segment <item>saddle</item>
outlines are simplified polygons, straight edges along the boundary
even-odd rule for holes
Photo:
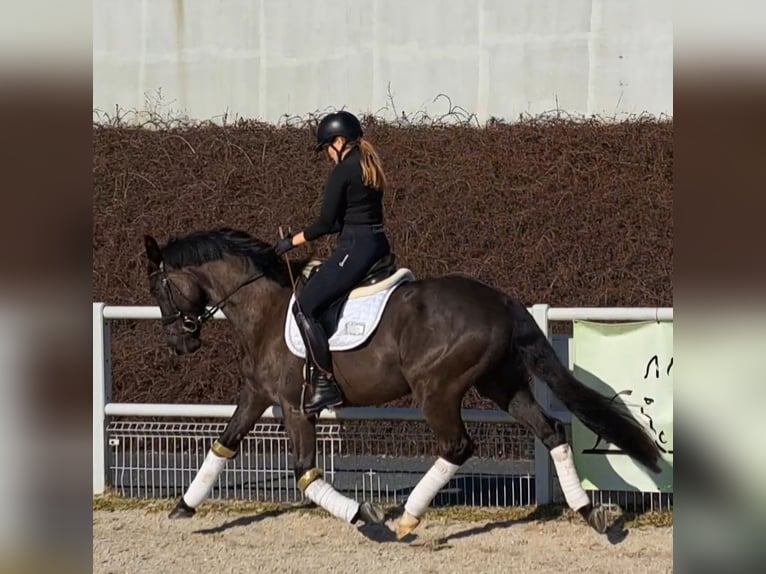
[[[365,277],[359,282],[355,288],[375,284],[391,275],[396,271],[395,254],[390,253],[377,261],[372,267]],[[306,264],[302,271],[301,277],[303,286],[313,276],[326,261],[326,259],[313,259]]]
[[[356,284],[352,290],[332,303],[318,318],[328,338],[335,333],[344,307],[347,300],[374,294],[383,290],[399,281],[403,275],[410,273],[408,269],[397,269],[396,262],[396,257],[394,253],[390,253],[379,259],[361,281]],[[313,259],[306,264],[300,274],[295,290],[299,293],[305,285],[326,261],[326,259]]]

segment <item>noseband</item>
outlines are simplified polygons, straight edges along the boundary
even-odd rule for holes
[[[161,274],[161,284],[166,294],[172,313],[171,315],[162,315],[161,320],[163,326],[168,326],[174,323],[180,319],[182,322],[182,330],[190,334],[197,333],[208,319],[212,318],[215,313],[223,307],[228,299],[235,294],[238,290],[264,276],[264,273],[259,272],[249,277],[241,283],[231,292],[213,306],[207,309],[201,315],[193,315],[180,311],[173,298],[171,286],[175,287],[176,291],[186,298],[177,286],[175,286],[168,276],[163,262],[160,262],[158,270],[150,274],[151,277],[157,274]]]

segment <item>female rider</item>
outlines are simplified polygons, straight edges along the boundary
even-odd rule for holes
[[[317,220],[301,232],[284,237],[275,245],[275,252],[279,256],[296,247],[331,233],[339,233],[335,250],[313,275],[297,297],[292,309],[309,357],[314,367],[314,393],[303,406],[305,413],[318,413],[324,408],[342,405],[343,398],[335,380],[327,335],[318,320],[320,314],[339,298],[351,291],[365,276],[374,264],[391,251],[383,224],[382,195],[386,181],[379,156],[371,144],[363,138],[363,131],[358,118],[345,110],[324,117],[318,126],[316,151],[324,151],[329,159],[336,164],[326,182],[321,210]]]

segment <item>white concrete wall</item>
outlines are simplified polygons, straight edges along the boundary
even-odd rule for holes
[[[344,106],[355,112],[380,112],[389,119],[394,113],[388,95],[389,84],[397,112],[443,114],[448,108],[446,99],[433,100],[441,92],[483,122],[491,116],[512,119],[523,113],[536,114],[557,108],[576,114],[597,114],[610,117],[643,112],[672,115],[673,39],[671,3],[666,0],[93,0],[93,107],[105,111],[146,108],[161,89],[163,105],[198,119],[211,119],[224,114],[277,122],[283,114],[303,114]]]

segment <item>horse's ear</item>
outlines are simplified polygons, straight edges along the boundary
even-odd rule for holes
[[[162,255],[159,246],[156,241],[152,236],[148,235],[144,235],[144,241],[146,252],[150,262],[158,266],[159,266],[162,261]]]

